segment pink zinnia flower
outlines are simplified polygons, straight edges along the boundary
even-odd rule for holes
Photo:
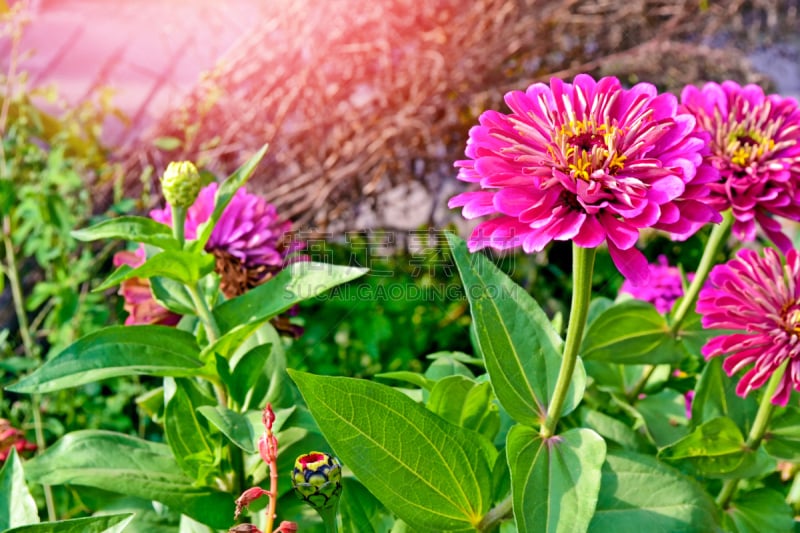
[[[677,267],[669,265],[665,256],[660,255],[657,263],[649,265],[650,276],[647,284],[636,285],[625,279],[618,292],[630,295],[637,299],[652,303],[660,314],[670,311],[675,301],[684,295],[682,273]],[[694,277],[694,273],[688,273],[687,278],[690,282]]]
[[[215,227],[204,249],[216,257],[215,269],[221,278],[220,288],[227,297],[231,298],[239,295],[271,278],[289,262],[306,258],[288,256],[303,247],[303,243],[290,240],[288,233],[291,229],[291,222],[279,219],[275,207],[262,198],[239,189],[232,198]],[[149,281],[134,278],[123,283],[119,293],[125,298],[125,308],[130,314],[125,324],[176,324],[179,317],[160,306],[152,297]],[[194,204],[188,209],[184,228],[186,239],[195,239],[200,225],[207,221],[213,211],[218,184],[212,183],[201,190]],[[127,264],[135,268],[145,261],[144,247],[134,251],[119,252],[114,259],[114,265]],[[172,226],[172,211],[167,207],[151,211],[150,216],[155,220]],[[279,328],[296,333],[296,327],[288,323],[285,317],[277,317]]]
[[[503,249],[521,245],[525,252],[539,252],[553,240],[571,240],[580,247],[593,248],[607,242],[612,259],[623,274],[637,284],[647,280],[648,270],[646,259],[635,247],[641,228],[658,228],[685,239],[706,222],[721,220],[720,214],[702,202],[709,192],[706,185],[719,177],[710,165],[702,164],[709,135],[696,130],[693,115],[679,112],[676,96],[657,93],[655,86],[643,82],[625,90],[617,79],[609,76],[598,81],[587,75],[578,75],[572,85],[553,78],[549,86],[541,83],[531,85],[526,92],[512,91],[504,98],[512,113],[484,112],[479,119],[481,125],[471,128],[466,153],[469,159],[456,162],[461,180],[480,184],[482,191],[463,193],[451,199],[449,207],[463,206],[466,219],[495,214],[500,216],[477,225],[468,243],[471,251],[488,246]]]
[[[740,332],[714,337],[703,348],[704,357],[726,356],[723,366],[728,375],[732,375],[747,366],[753,364],[737,384],[737,394],[744,396],[752,390],[761,387],[784,362],[789,362],[782,380],[772,399],[773,404],[786,405],[793,388],[800,391],[800,255],[794,248],[787,253],[785,266],[781,264],[780,256],[772,249],[766,249],[762,258],[754,250],[744,249],[739,252],[736,258],[715,267],[710,274],[710,285],[701,291],[696,310],[702,315],[703,328],[736,330]]]
[[[772,215],[800,221],[800,109],[796,100],[775,95],[766,96],[761,88],[755,85],[741,86],[731,81],[705,84],[701,90],[691,85],[684,88],[681,98],[683,105],[697,117],[698,127],[712,134],[710,161],[720,172],[720,180],[710,185],[712,193],[710,199],[711,205],[720,212],[731,208],[734,219],[733,233],[739,240],[754,241],[757,223],[768,237],[785,253],[793,246]]]

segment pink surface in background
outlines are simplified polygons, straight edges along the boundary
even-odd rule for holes
[[[105,143],[119,145],[135,137],[161,112],[180,103],[181,99],[197,82],[202,72],[210,69],[242,37],[259,22],[260,0],[177,0],[169,1],[147,0],[61,0],[31,2],[31,23],[25,28],[20,50],[31,53],[21,62],[21,69],[28,72],[30,85],[35,87],[54,84],[60,96],[70,105],[88,99],[97,87],[108,86],[114,90],[113,104],[126,114],[131,122],[129,129],[117,119],[107,121],[104,133]],[[0,62],[5,71],[9,56],[8,41],[0,44]]]

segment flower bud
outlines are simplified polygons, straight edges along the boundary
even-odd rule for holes
[[[338,503],[338,499],[342,491],[341,476],[341,465],[337,458],[323,452],[311,452],[297,458],[292,474],[292,482],[297,494],[319,512],[335,508]]]
[[[179,162],[170,162],[161,179],[162,191],[166,200],[170,206],[188,208],[193,204],[197,197],[202,186],[202,179],[197,169],[194,164],[188,161],[183,161]]]

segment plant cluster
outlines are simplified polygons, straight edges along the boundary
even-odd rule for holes
[[[159,377],[158,385],[137,401],[163,429],[164,443],[111,431],[75,430],[23,465],[12,450],[0,476],[12,497],[0,502],[1,526],[27,531],[80,527],[87,531],[152,531],[155,523],[170,531],[288,532],[298,530],[540,532],[671,531],[792,532],[800,502],[799,410],[792,402],[800,388],[800,260],[789,225],[800,220],[800,107],[796,101],[730,82],[685,88],[680,99],[643,82],[625,89],[617,78],[580,75],[570,82],[556,79],[505,95],[510,112],[485,111],[470,131],[465,160],[457,161],[458,177],[476,188],[449,200],[466,218],[483,218],[466,242],[450,232],[444,236],[470,312],[472,354],[442,351],[425,370],[399,369],[366,380],[287,369],[286,335],[299,333],[292,308],[366,274],[367,268],[319,263],[281,235],[290,229],[265,202],[242,189],[266,151],[266,146],[224,181],[206,190],[191,163],[170,165],[161,183],[169,206],[146,217],[122,216],[71,233],[79,240],[120,239],[137,243],[134,261],[129,255],[96,291],[120,284],[133,320],[87,334],[6,389],[19,393],[44,394],[132,374]],[[557,241],[572,243],[572,271],[569,315],[553,314],[478,250],[489,248],[539,253]],[[22,473],[30,483],[98,488],[108,500],[99,515],[41,525]],[[652,265],[637,247],[643,235],[658,231],[677,243],[699,238],[704,247],[694,274],[661,260]],[[626,281],[617,300],[595,295],[595,266],[601,246]]]

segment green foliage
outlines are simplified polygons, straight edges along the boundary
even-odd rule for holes
[[[5,531],[10,528],[28,524],[34,524],[39,522],[37,507],[26,485],[22,464],[14,448],[0,470],[0,530]]]
[[[569,532],[586,530],[594,514],[601,482],[601,470],[606,454],[606,445],[602,437],[590,429],[576,427],[548,440],[542,439],[533,429],[518,425],[512,428],[508,435],[507,451],[514,497],[513,503],[518,531]]]
[[[349,378],[320,377],[298,372],[290,372],[323,433],[343,462],[351,468],[361,482],[391,510],[408,523],[424,530],[459,530],[477,524],[491,503],[491,468],[497,453],[488,440],[473,432],[448,423],[400,393],[371,382]]]

